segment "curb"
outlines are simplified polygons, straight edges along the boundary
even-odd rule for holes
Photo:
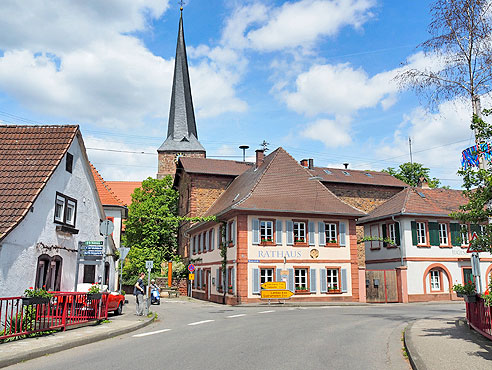
[[[3,360],[0,359],[0,368],[10,366],[21,362],[30,360],[76,347],[92,343],[111,338],[131,332],[142,328],[152,323],[155,319],[155,315],[146,320],[124,328],[110,330],[86,337],[73,340],[69,342],[45,348],[41,348],[34,350],[30,350],[23,353],[20,353],[11,358]]]
[[[412,338],[411,332],[414,322],[412,322],[405,328],[404,333],[404,345],[409,361],[413,370],[426,370],[427,368],[425,364],[420,356],[417,351]]]

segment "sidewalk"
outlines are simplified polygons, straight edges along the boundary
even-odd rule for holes
[[[149,318],[135,315],[132,304],[125,306],[125,308],[122,316],[108,316],[109,323],[103,323],[99,325],[91,325],[70,329],[64,332],[59,332],[41,337],[29,338],[0,344],[0,368],[12,365],[19,362],[28,360],[86,344],[95,342],[106,339],[137,330],[152,323],[154,317]]]
[[[444,369],[448,370],[457,369],[492,369],[492,342],[478,333],[468,327],[463,317],[448,316],[438,319],[432,319],[418,320],[410,324],[405,331],[405,346],[413,369],[423,370],[428,369]]]

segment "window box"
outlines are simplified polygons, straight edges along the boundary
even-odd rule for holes
[[[233,293],[233,287],[230,285],[228,288],[228,293],[231,294]]]
[[[22,297],[22,303],[24,306],[42,304],[49,304],[50,300],[50,298],[44,297]]]
[[[90,300],[98,300],[102,298],[102,293],[88,293],[87,295],[87,299]]]
[[[296,286],[295,290],[295,294],[310,294],[310,293],[306,286]]]

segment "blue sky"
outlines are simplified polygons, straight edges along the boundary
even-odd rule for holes
[[[442,102],[434,112],[429,112],[413,92],[399,89],[393,78],[401,71],[402,63],[420,67],[433,64],[415,47],[428,37],[427,28],[430,19],[428,1],[339,0],[255,1],[188,0],[183,13],[193,95],[199,138],[209,157],[241,160],[240,144],[252,147],[247,153],[251,158],[263,139],[269,142],[271,150],[281,145],[297,159],[314,158],[316,166],[340,167],[345,161],[354,169],[381,169],[408,161],[408,136],[412,138],[415,160],[431,168],[431,175],[442,179],[443,183],[457,189],[461,183],[457,175],[461,151],[474,143],[469,124],[470,107],[459,101]],[[80,124],[90,159],[106,180],[138,180],[155,175],[157,166],[156,148],[165,140],[179,15],[178,1],[154,0],[91,0],[85,1],[5,0],[0,3],[0,122],[19,124]]]

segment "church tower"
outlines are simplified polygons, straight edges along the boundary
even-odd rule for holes
[[[181,9],[176,52],[174,73],[169,116],[167,138],[157,151],[158,153],[158,168],[157,179],[162,178],[169,174],[175,176],[177,159],[180,156],[199,157],[206,158],[206,152],[204,148],[198,140],[191,90],[187,59],[183,28],[182,7]]]

